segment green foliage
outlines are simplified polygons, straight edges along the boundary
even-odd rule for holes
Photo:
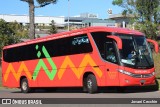
[[[4,21],[5,20],[0,19],[0,48],[1,48],[6,45],[11,44],[14,42],[14,36],[12,35],[16,35],[15,34],[14,30],[11,28],[12,27],[8,25],[10,24]]]
[[[123,0],[113,0],[112,4],[115,5],[121,6],[123,4]]]
[[[138,23],[135,25],[135,29],[142,31],[147,37],[152,39],[156,39],[158,35],[158,24],[155,24],[149,21],[146,21],[142,23]]]
[[[138,29],[142,31],[147,35],[147,37],[151,38],[156,39],[156,38],[158,34],[158,24],[159,26],[158,18],[160,18],[160,16],[158,16],[158,15],[160,11],[156,10],[159,8],[160,2],[159,0],[137,0],[136,2],[136,6],[138,11],[138,15],[141,23],[140,26],[142,28]]]
[[[58,1],[56,0],[36,0],[39,5],[40,3],[41,7],[43,7],[47,5],[52,3],[56,3]]]
[[[15,21],[15,22],[10,23],[10,27],[13,29],[14,29],[15,34],[18,39],[19,39],[23,38],[24,40],[24,38],[27,39],[29,38],[28,34],[28,30],[26,30],[24,26],[20,24]]]
[[[51,22],[51,26],[49,32],[50,34],[54,34],[57,33],[57,26],[56,28],[55,23],[53,19]]]
[[[23,38],[27,38],[28,33],[27,32],[29,31],[24,30],[22,25],[21,25],[16,22],[8,23],[5,21],[1,19],[0,20],[0,50],[1,51],[2,51],[2,49],[4,46],[20,42],[20,39]],[[1,53],[2,52],[0,52],[0,56],[1,58]]]
[[[160,21],[160,1],[158,0],[113,0],[112,4],[117,5],[125,9],[124,10],[124,11],[121,13],[125,15],[130,14],[134,15],[134,17],[131,22],[135,24],[135,28],[138,30],[143,31],[141,32],[145,33],[148,38],[156,39],[156,38],[158,34],[158,29]]]
[[[112,3],[113,5],[117,5],[125,9],[123,11],[122,13],[123,15],[130,14],[135,14],[135,1],[137,0],[113,0]]]
[[[160,79],[157,79],[159,86],[159,91],[160,89]]]

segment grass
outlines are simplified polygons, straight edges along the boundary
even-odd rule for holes
[[[2,85],[2,70],[0,65],[0,88]]]
[[[157,54],[153,53],[154,64],[156,73],[156,77],[160,79],[160,53]]]
[[[159,88],[160,91],[160,79],[156,79],[158,80]]]

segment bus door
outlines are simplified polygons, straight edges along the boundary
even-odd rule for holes
[[[118,60],[118,56],[116,46],[116,42],[114,40],[110,39],[106,41],[104,45],[105,54],[106,66],[105,73],[106,71],[106,86],[119,86],[119,76],[118,71],[119,67]]]

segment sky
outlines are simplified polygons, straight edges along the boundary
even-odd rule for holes
[[[68,0],[57,0],[59,1],[55,4],[51,4],[41,8],[36,8],[35,11],[35,15],[38,16],[63,16],[67,17],[68,15],[68,8],[69,10],[70,16],[76,16],[81,14],[82,13],[91,13],[98,14],[99,18],[104,19],[108,18],[108,14],[107,11],[108,9],[112,9],[112,13],[115,14],[121,13],[123,9],[120,7],[112,5],[112,0],[69,0],[69,6],[68,4]],[[0,14],[7,14],[24,15],[28,15],[29,11],[29,8],[27,3],[19,0],[1,0],[0,7]]]

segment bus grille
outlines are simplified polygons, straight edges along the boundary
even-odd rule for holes
[[[139,78],[148,78],[154,75],[150,74],[132,74],[132,77]]]

